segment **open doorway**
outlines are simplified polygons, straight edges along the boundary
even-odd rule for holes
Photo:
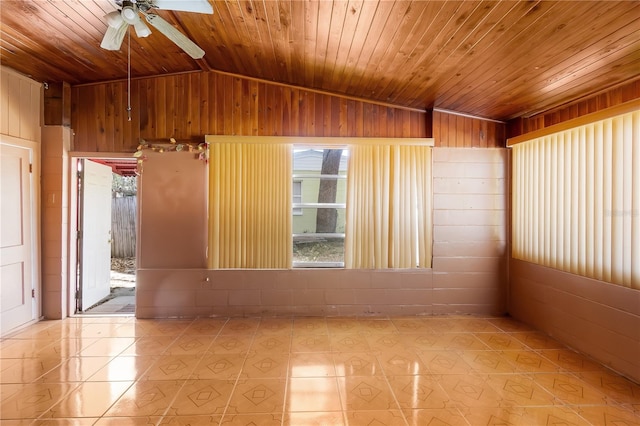
[[[137,197],[136,159],[77,158],[76,162],[77,172],[77,274],[75,294],[75,313],[80,314],[135,314],[135,296]]]

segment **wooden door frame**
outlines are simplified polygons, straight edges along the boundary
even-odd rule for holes
[[[69,251],[68,255],[69,263],[69,268],[67,292],[68,299],[67,303],[68,311],[68,316],[84,315],[80,312],[76,311],[76,290],[78,283],[78,228],[78,210],[79,206],[78,179],[77,166],[78,160],[83,159],[87,160],[94,159],[102,160],[119,159],[127,159],[136,160],[130,153],[96,152],[89,152],[71,151],[69,154],[69,203],[69,228],[68,243]],[[139,215],[136,213],[136,226],[139,226]],[[136,245],[136,260],[138,257],[138,248]]]

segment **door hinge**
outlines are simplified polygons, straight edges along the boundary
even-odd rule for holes
[[[35,298],[35,289],[32,289],[31,296],[32,294],[32,298]]]
[[[32,173],[33,171],[33,164],[30,163],[29,166],[29,173]]]

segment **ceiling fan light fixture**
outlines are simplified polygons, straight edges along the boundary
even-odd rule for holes
[[[137,37],[143,38],[148,36],[151,34],[151,30],[149,28],[143,21],[140,20],[133,24]]]
[[[133,3],[129,1],[123,1],[123,5],[121,13],[122,19],[126,22],[133,25],[140,20],[137,10]]]
[[[119,28],[123,21],[123,17],[122,17],[120,12],[118,11],[114,11],[104,15],[105,20],[106,20],[108,25],[113,28]]]

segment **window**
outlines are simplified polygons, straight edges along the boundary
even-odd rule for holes
[[[633,288],[640,288],[640,174],[640,148],[638,143],[640,136],[640,110],[622,114],[526,141],[513,146],[513,257],[526,261],[584,276]]]
[[[429,268],[431,264],[431,152],[432,140],[421,138],[388,139],[384,138],[311,138],[206,136],[209,152],[208,267],[212,269],[239,268],[270,269],[285,269],[293,267],[339,267],[367,269],[402,268]]]
[[[315,147],[307,148],[295,146],[293,156],[293,220],[292,224],[293,254],[293,267],[344,267],[345,218],[346,196],[346,182],[348,150],[343,148],[324,149]]]

